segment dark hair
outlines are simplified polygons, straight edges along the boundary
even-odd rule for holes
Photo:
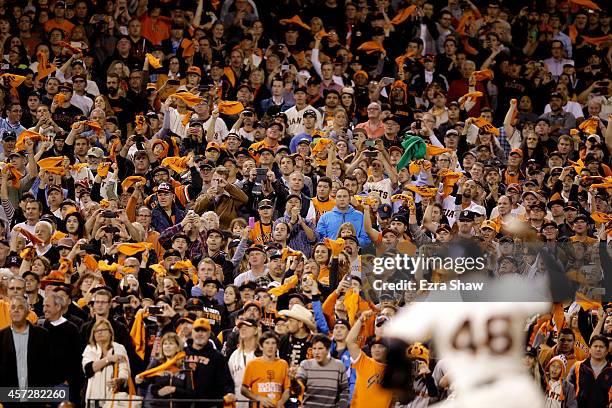
[[[272,339],[271,338],[275,340],[278,346],[279,340],[279,338],[277,334],[272,331],[266,331],[260,336],[259,341],[259,345],[263,347],[263,343],[268,339]]]
[[[596,335],[592,337],[589,342],[589,347],[591,347],[595,341],[599,341],[603,342],[607,350],[609,348],[609,344],[610,340],[605,336],[601,335]]]
[[[322,343],[325,349],[329,350],[331,346],[331,339],[325,335],[321,334],[317,334],[313,336],[311,345],[312,344],[313,345],[319,342]]]
[[[323,182],[324,183],[326,183],[330,186],[328,187],[332,187],[333,183],[333,182],[329,177],[325,176],[323,177],[322,177],[318,180],[317,185]]]
[[[572,329],[570,328],[565,328],[561,329],[558,335],[559,338],[562,335],[571,335],[574,339],[575,337],[575,335]]]

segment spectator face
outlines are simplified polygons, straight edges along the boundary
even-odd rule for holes
[[[585,234],[587,231],[588,225],[584,220],[580,219],[573,222],[573,229],[575,233],[579,235],[581,234]]]
[[[325,99],[325,106],[330,109],[334,109],[338,106],[339,100],[339,99],[338,95],[334,93],[329,93]]]
[[[39,204],[35,202],[31,202],[26,204],[25,211],[25,215],[27,220],[30,221],[38,221],[39,218],[40,220],[41,213]]]
[[[38,281],[32,276],[28,275],[24,278],[25,282],[25,293],[33,293],[37,292],[40,286]]]
[[[168,208],[173,205],[174,198],[174,194],[169,192],[162,191],[157,193],[157,197],[159,204],[162,208]]]
[[[322,342],[315,342],[312,347],[313,357],[317,363],[322,364],[320,363],[324,363],[327,359],[329,353],[329,349],[326,348]]]
[[[558,338],[558,354],[568,354],[573,351],[574,337],[573,335],[567,334],[560,334]]]
[[[46,320],[50,321],[54,321],[61,317],[61,306],[55,304],[51,296],[44,298],[43,306],[43,310],[44,314]]]
[[[381,362],[385,361],[387,352],[387,348],[383,345],[379,344],[376,344],[372,345],[371,350],[372,357],[375,361],[380,362]]]
[[[338,191],[337,190],[335,200],[336,198],[336,206],[340,209],[347,209],[350,203],[350,196],[347,190],[342,189]]]
[[[327,80],[331,80],[331,79],[333,75],[333,65],[328,63],[327,63],[323,65],[321,69],[323,79],[327,81]]]
[[[288,232],[287,227],[285,224],[279,223],[274,228],[273,237],[276,242],[284,242],[288,237]]]
[[[95,294],[93,302],[94,302],[93,307],[95,315],[103,317],[107,316],[110,310],[110,300],[107,296]]]
[[[258,321],[261,317],[261,312],[259,308],[255,306],[250,306],[244,313],[244,318],[247,319],[252,319]],[[248,289],[249,293],[244,293],[244,294],[241,292],[243,300],[247,301],[249,300],[253,300],[254,296],[254,291],[250,288]]]
[[[344,341],[346,338],[348,334],[348,329],[345,325],[341,324],[338,324],[334,326],[333,331],[333,339],[337,341]]]
[[[8,283],[7,290],[7,294],[9,297],[14,296],[19,296],[23,297],[25,295],[26,291],[26,287],[25,282],[15,279],[11,279]]]
[[[555,97],[553,98],[551,98],[549,103],[550,105],[551,111],[556,112],[560,111],[561,110],[563,105],[563,101],[561,98]]]
[[[201,348],[205,346],[208,342],[210,337],[210,331],[209,331],[204,328],[200,327],[192,329],[192,332],[193,344],[197,347]]]
[[[213,233],[209,234],[207,239],[207,243],[209,250],[209,251],[214,252],[218,251],[221,247],[222,241],[222,237],[217,233]]]
[[[277,343],[276,339],[272,338],[267,338],[262,344],[262,351],[263,355],[269,358],[274,358],[276,357],[277,349]]]
[[[608,350],[607,350],[604,342],[602,341],[596,340],[598,341],[594,341],[590,348],[590,353],[593,359],[600,360],[598,361],[604,360],[607,354]]]
[[[564,51],[563,48],[563,44],[560,42],[556,42],[556,41],[552,43],[551,50],[552,57],[556,59],[560,59],[563,58]]]
[[[257,267],[265,264],[266,259],[266,255],[263,252],[259,251],[253,251],[249,253],[248,257],[248,261],[251,267]]]

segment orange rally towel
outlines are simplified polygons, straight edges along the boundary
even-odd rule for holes
[[[48,62],[47,58],[44,53],[40,52],[37,55],[38,66],[37,69],[37,80],[39,81],[46,77],[52,73],[56,71],[56,66]]]
[[[598,47],[602,47],[607,43],[611,41],[612,41],[612,35],[609,34],[609,35],[597,37],[590,37],[584,36],[582,37],[584,41],[585,42],[594,46]]]
[[[182,351],[178,353],[173,357],[162,364],[158,366],[154,367],[139,374],[135,377],[142,378],[146,378],[163,374],[166,370],[172,367],[178,365],[176,364],[186,356],[185,352]]]
[[[592,212],[591,217],[595,222],[600,223],[607,223],[612,221],[612,214],[609,214],[601,212]]]
[[[182,57],[185,58],[192,57],[195,53],[195,46],[194,42],[188,39],[184,39],[181,45],[182,50],[183,48]]]
[[[366,52],[367,54],[371,54],[377,52],[386,53],[386,50],[379,44],[374,41],[368,41],[361,44],[358,48],[358,50]]]
[[[488,69],[480,71],[475,71],[473,74],[477,82],[478,81],[490,80],[494,79],[494,74],[492,70]]]
[[[328,238],[324,238],[324,245],[331,250],[332,254],[332,256],[338,256],[344,248],[345,246],[345,240],[342,238],[338,238],[334,240]]]
[[[428,198],[433,197],[438,193],[438,189],[434,187],[417,186],[410,184],[407,187],[408,190],[420,195],[422,197]]]
[[[14,165],[10,163],[6,163],[5,165],[5,169],[6,169],[10,172],[12,177],[11,182],[13,187],[15,188],[19,188],[21,179],[23,178],[23,175]]]
[[[27,230],[21,227],[14,227],[15,231],[20,233],[28,239],[33,245],[37,245],[42,243],[43,241],[40,239],[35,235],[31,233]]]
[[[66,48],[73,52],[75,54],[80,54],[82,51],[82,49],[77,47],[74,47],[70,44],[64,41],[61,41],[57,44],[60,45],[62,47]]]
[[[102,162],[104,163],[100,163],[97,167],[97,174],[100,175],[101,178],[105,178],[108,174],[110,169],[111,163],[109,162]]]
[[[312,155],[315,156],[326,149],[326,147],[333,143],[334,142],[330,139],[326,138],[319,138],[312,149]]]
[[[343,303],[346,309],[349,318],[349,322],[352,327],[355,321],[356,314],[358,310],[359,294],[355,292],[354,288],[350,288],[346,293],[344,297]]]
[[[474,91],[476,92],[469,92],[464,95],[458,99],[459,104],[461,109],[464,109],[466,102],[470,99],[475,102],[478,98],[483,97],[483,93],[479,91]]]
[[[600,8],[597,4],[590,0],[570,0],[570,2],[593,10],[600,10]]]
[[[497,136],[501,135],[500,134],[499,129],[498,129],[485,119],[481,117],[474,117],[472,123],[480,129],[488,133],[490,133],[494,134]]]
[[[391,24],[396,25],[403,23],[406,19],[412,15],[416,9],[416,5],[412,5],[403,9],[391,20]]]
[[[162,67],[160,60],[151,54],[147,52],[145,56],[150,66],[154,68],[154,69],[158,69]]]
[[[145,356],[146,342],[146,333],[144,321],[146,311],[136,313],[136,315],[132,327],[130,331],[130,337],[133,339],[136,353],[143,360]]]
[[[402,201],[408,202],[413,201],[413,200],[412,196],[405,194],[396,194],[391,197],[391,201],[393,202]]]
[[[15,148],[17,151],[25,150],[26,146],[25,145],[25,141],[28,139],[32,140],[33,142],[45,140],[45,136],[37,132],[32,131],[28,130],[24,130],[19,136],[16,143]]]
[[[172,157],[167,157],[162,160],[161,166],[164,167],[169,168],[176,172],[180,174],[184,173],[187,169],[187,162],[189,161],[189,157],[170,156]]]
[[[219,113],[229,115],[236,115],[240,113],[244,110],[244,107],[241,102],[235,101],[223,101],[219,102],[218,107]]]
[[[590,117],[590,118],[584,121],[578,126],[580,130],[581,130],[589,134],[595,134],[599,125],[599,121],[598,119],[594,117]]]
[[[204,99],[189,92],[179,92],[181,93],[176,93],[171,95],[171,97],[175,97],[180,99],[184,101],[189,107],[192,107],[199,104],[204,101]]]
[[[0,75],[0,79],[4,80],[8,79],[10,87],[12,88],[16,88],[24,82],[27,78],[24,76],[17,75],[13,74],[9,74],[8,73]]]
[[[268,294],[278,297],[288,292],[292,289],[296,287],[298,282],[298,277],[297,275],[293,275],[287,279],[283,284],[277,287],[268,290]]]
[[[443,188],[443,197],[447,197],[452,191],[454,186],[462,176],[462,173],[452,171],[448,169],[443,169],[437,174],[442,178]]]
[[[430,144],[426,144],[426,154],[430,156],[434,156],[439,155],[443,153],[450,152],[452,151],[452,149],[435,146]]]
[[[295,14],[292,18],[288,19],[282,19],[278,22],[282,25],[286,25],[293,24],[300,26],[306,30],[310,30],[311,28],[310,26],[303,22],[299,16]]]
[[[127,243],[119,244],[117,247],[118,252],[128,256],[136,255],[134,254],[145,251],[152,248],[153,244],[146,242],[140,242],[138,243]]]
[[[122,182],[121,186],[123,191],[125,191],[135,184],[139,182],[146,183],[146,179],[144,177],[140,176],[129,176]]]

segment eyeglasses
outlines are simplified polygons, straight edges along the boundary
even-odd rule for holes
[[[105,329],[98,329],[94,331],[94,333],[98,334],[106,332],[107,332],[111,331],[107,328],[103,328]]]

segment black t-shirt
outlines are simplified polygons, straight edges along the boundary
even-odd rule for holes
[[[116,99],[108,98],[109,103],[118,120],[119,124],[123,131],[124,131],[128,123],[134,121],[134,108],[127,99],[123,97],[120,97]]]
[[[55,122],[59,126],[67,132],[69,132],[73,123],[75,122],[75,117],[84,115],[81,109],[73,105],[69,105],[67,108],[57,107],[55,111],[52,115],[52,118]]]

